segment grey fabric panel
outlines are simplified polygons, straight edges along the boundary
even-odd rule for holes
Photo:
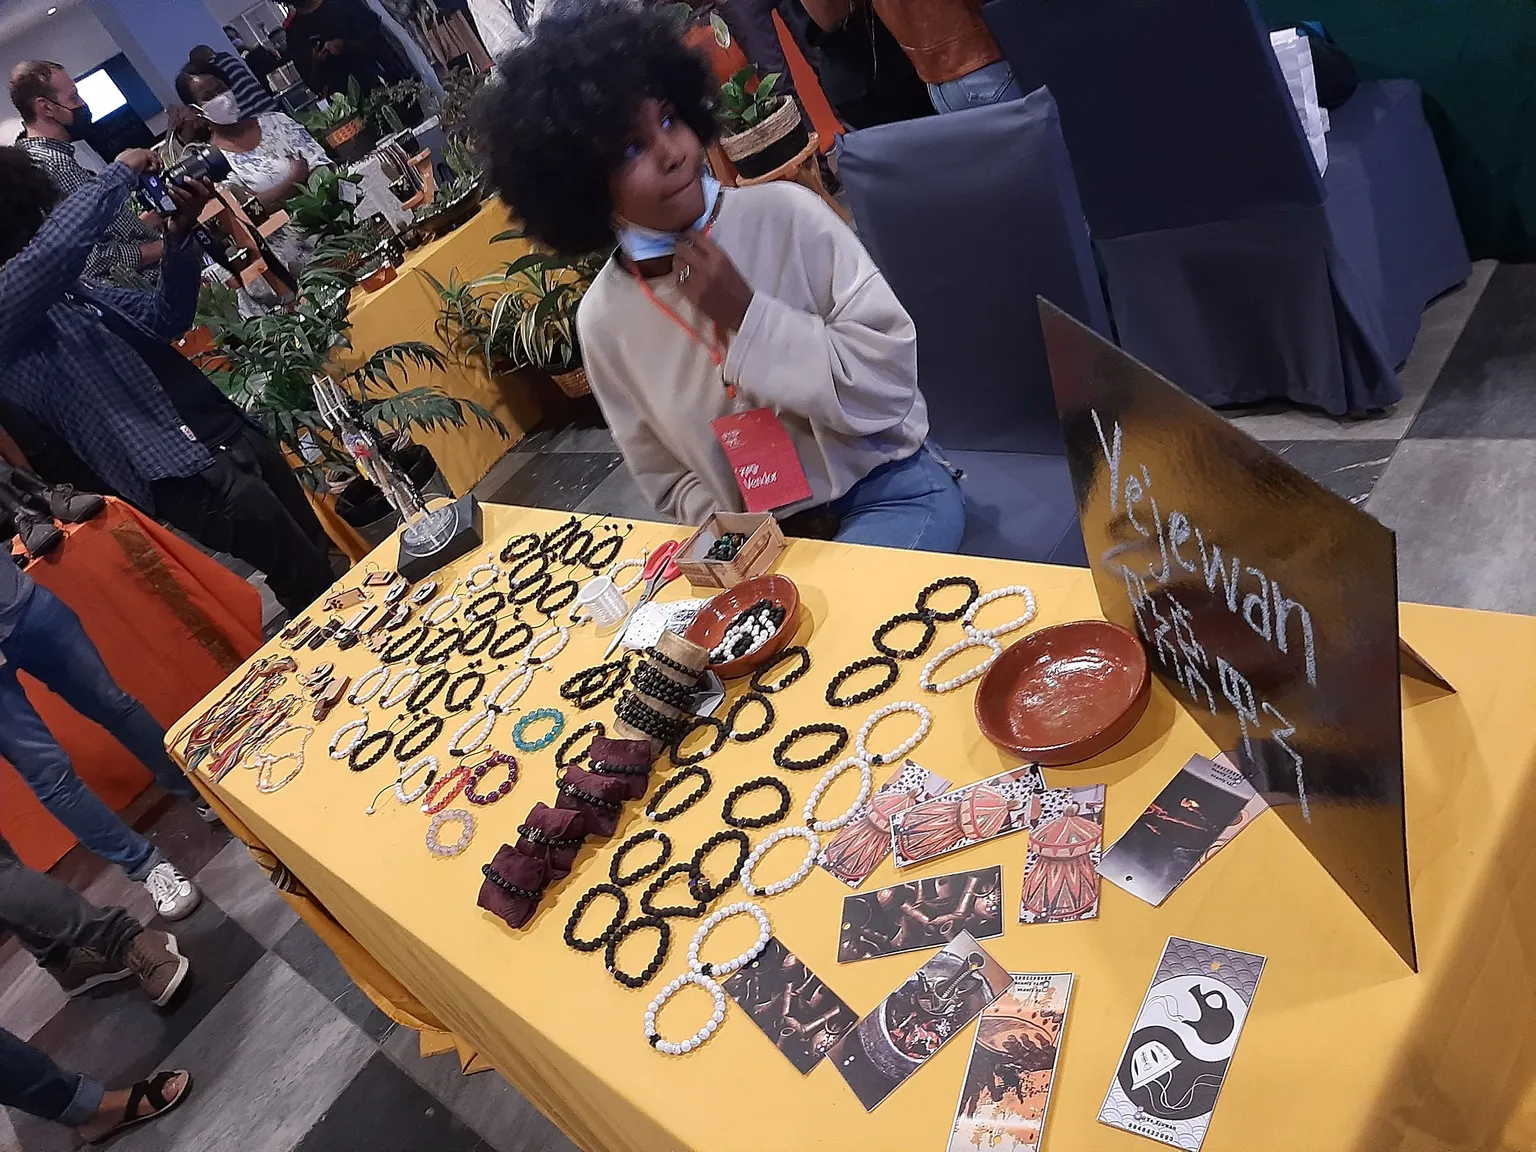
[[[961,483],[966,498],[967,530],[960,549],[962,554],[1028,561],[1086,565],[1070,474],[1065,457],[1049,454],[984,452],[948,452],[947,458],[966,473]]]
[[[1062,445],[1035,302],[1038,293],[1107,335],[1107,316],[1070,167],[1050,96],[1039,91],[1023,100],[941,116],[874,127],[844,136],[839,166],[862,239],[916,324],[919,342],[919,381],[928,401],[933,437],[950,450],[1062,452]]]

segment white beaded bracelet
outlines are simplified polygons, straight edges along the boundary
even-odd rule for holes
[[[968,634],[996,639],[1028,624],[1036,615],[1036,599],[1031,589],[1022,585],[1010,585],[987,593],[978,598],[967,611],[962,619],[962,624]],[[1011,595],[1018,595],[1025,600],[1025,611],[1018,617],[998,627],[986,629],[976,628],[975,621],[978,613],[985,605]]]
[[[420,667],[412,667],[399,672],[381,694],[379,700],[381,707],[392,708],[403,702],[416,689],[422,674]]]
[[[807,878],[820,854],[821,845],[817,834],[809,827],[793,826],[779,829],[771,834],[751,852],[740,873],[740,885],[750,896],[772,896],[790,890]],[[806,840],[808,847],[806,857],[794,873],[782,880],[763,886],[756,885],[751,878],[754,867],[769,850],[780,841],[790,837],[798,837]]]
[[[559,655],[570,641],[570,629],[561,625],[555,625],[532,640],[525,650],[520,666],[531,667],[547,663]],[[541,656],[535,656],[534,653],[542,643],[557,635],[560,641],[551,652]]]
[[[363,715],[345,724],[334,733],[329,745],[329,755],[336,760],[346,759],[367,734],[369,723],[368,713],[365,708]],[[356,735],[343,747],[339,747],[340,741],[345,734],[356,729]]]
[[[390,670],[387,665],[381,664],[367,671],[356,683],[346,697],[349,703],[355,705],[364,705],[377,695],[389,678]]]
[[[803,811],[803,822],[818,834],[839,830],[862,812],[872,790],[872,771],[868,761],[857,757],[849,757],[830,768],[812,790],[805,803]],[[846,771],[859,770],[861,780],[859,792],[852,804],[840,815],[830,820],[817,820],[814,814],[822,797],[834,781]]]
[[[881,707],[866,720],[856,738],[855,753],[858,758],[874,765],[896,762],[908,755],[926,736],[931,728],[932,718],[927,708],[918,703],[907,701],[898,701]],[[900,712],[908,712],[919,716],[919,725],[915,733],[895,749],[886,754],[871,754],[867,747],[868,737],[882,719]]]
[[[646,556],[629,558],[618,562],[611,566],[608,573],[609,578],[614,581],[618,591],[622,594],[627,593],[637,586],[643,579],[643,572],[648,556],[648,552]],[[624,583],[618,582],[618,574],[632,568],[636,571],[636,576]]]
[[[941,651],[926,664],[920,675],[919,684],[926,691],[937,693],[946,693],[959,688],[984,674],[1002,654],[1003,648],[1000,642],[992,636],[971,632],[962,640]],[[988,647],[991,653],[985,660],[956,677],[935,683],[932,675],[951,658],[972,647]]]
[[[521,663],[514,666],[510,672],[489,692],[482,698],[485,710],[495,713],[508,711],[520,700],[531,684],[536,667]],[[501,696],[518,676],[522,678],[518,688],[509,700],[502,702]]]
[[[731,904],[711,914],[696,931],[688,950],[688,963],[691,971],[710,977],[726,977],[754,960],[766,946],[771,936],[771,925],[766,912],[757,904],[743,901]],[[758,940],[743,953],[722,964],[700,964],[699,955],[703,942],[720,923],[736,915],[751,915],[757,920],[760,930]]]
[[[725,1018],[726,1000],[724,991],[713,978],[695,971],[688,971],[672,980],[651,1002],[646,1011],[644,1021],[646,1040],[659,1052],[669,1055],[683,1055],[702,1045],[719,1027]],[[710,1020],[691,1036],[679,1043],[662,1039],[656,1030],[656,1017],[663,1006],[683,988],[689,985],[694,985],[710,993],[714,1001],[714,1008]]]
[[[448,594],[441,597],[426,609],[420,618],[420,622],[429,626],[435,626],[453,616],[458,610],[461,603],[461,597],[456,594]],[[445,607],[447,611],[440,614],[440,610]]]
[[[426,792],[432,781],[431,777],[438,767],[438,759],[432,755],[425,755],[402,768],[394,787],[395,797],[399,803],[408,805],[418,799]],[[428,771],[421,784],[408,793],[404,789],[404,784],[424,769]]]
[[[502,573],[498,565],[493,562],[487,562],[479,565],[469,571],[463,579],[463,585],[466,591],[471,594],[476,594],[491,588],[500,577]],[[477,583],[477,578],[482,573],[489,573],[490,577],[484,584]]]
[[[472,714],[455,733],[449,743],[448,751],[452,756],[459,757],[472,754],[480,750],[489,741],[501,711],[488,706],[480,711]],[[468,733],[477,727],[481,729],[476,739],[466,746],[461,746],[459,742]]]
[[[474,815],[466,809],[458,808],[450,808],[437,813],[429,824],[426,835],[426,846],[431,853],[440,857],[451,857],[459,855],[468,847],[476,832],[476,821]],[[459,840],[451,844],[442,844],[439,839],[441,828],[454,821],[461,822],[462,830]]]

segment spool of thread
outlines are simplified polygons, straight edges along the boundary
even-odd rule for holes
[[[592,618],[600,631],[615,628],[626,616],[629,607],[614,581],[608,575],[598,575],[586,582],[576,595],[576,609],[583,616]]]

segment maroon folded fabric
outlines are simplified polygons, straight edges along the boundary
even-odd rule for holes
[[[519,854],[545,860],[549,866],[551,884],[562,880],[568,875],[588,829],[587,815],[582,811],[551,808],[538,801],[524,820],[515,848]]]
[[[588,759],[592,761],[630,767],[648,766],[653,761],[650,739],[630,740],[599,736],[591,741]]]
[[[567,768],[559,789],[556,808],[581,812],[585,815],[588,833],[597,836],[611,836],[616,829],[623,803],[629,796],[631,786],[628,777],[596,775],[576,765]]]
[[[542,894],[550,879],[550,869],[546,861],[519,853],[510,845],[503,844],[487,867],[487,873],[478,895],[477,904],[502,919],[512,928],[521,928],[533,915]],[[522,891],[509,891],[508,886]],[[529,897],[527,891],[536,894]]]

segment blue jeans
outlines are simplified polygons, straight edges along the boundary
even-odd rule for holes
[[[40,1118],[72,1126],[82,1125],[99,1110],[106,1090],[102,1084],[80,1074],[64,1071],[43,1051],[0,1028],[0,1105],[11,1107]]]
[[[965,531],[964,497],[955,475],[927,442],[913,456],[876,467],[844,495],[826,505],[827,511],[841,518],[835,541],[913,550],[951,553],[957,551]]]
[[[33,587],[8,637],[0,641],[5,663],[0,666],[0,756],[10,761],[40,801],[91,852],[123,868],[132,879],[141,879],[163,859],[151,843],[126,825],[77,775],[69,758],[30,703],[17,677],[18,671],[27,671],[83,716],[104,728],[143,764],[169,793],[194,800],[198,793],[164,751],[164,731],[140,702],[117,685],[74,612],[46,588]]]
[[[930,99],[936,111],[940,113],[959,111],[1021,98],[1024,94],[1017,85],[1011,65],[1006,61],[998,61],[942,84],[927,84]]]

